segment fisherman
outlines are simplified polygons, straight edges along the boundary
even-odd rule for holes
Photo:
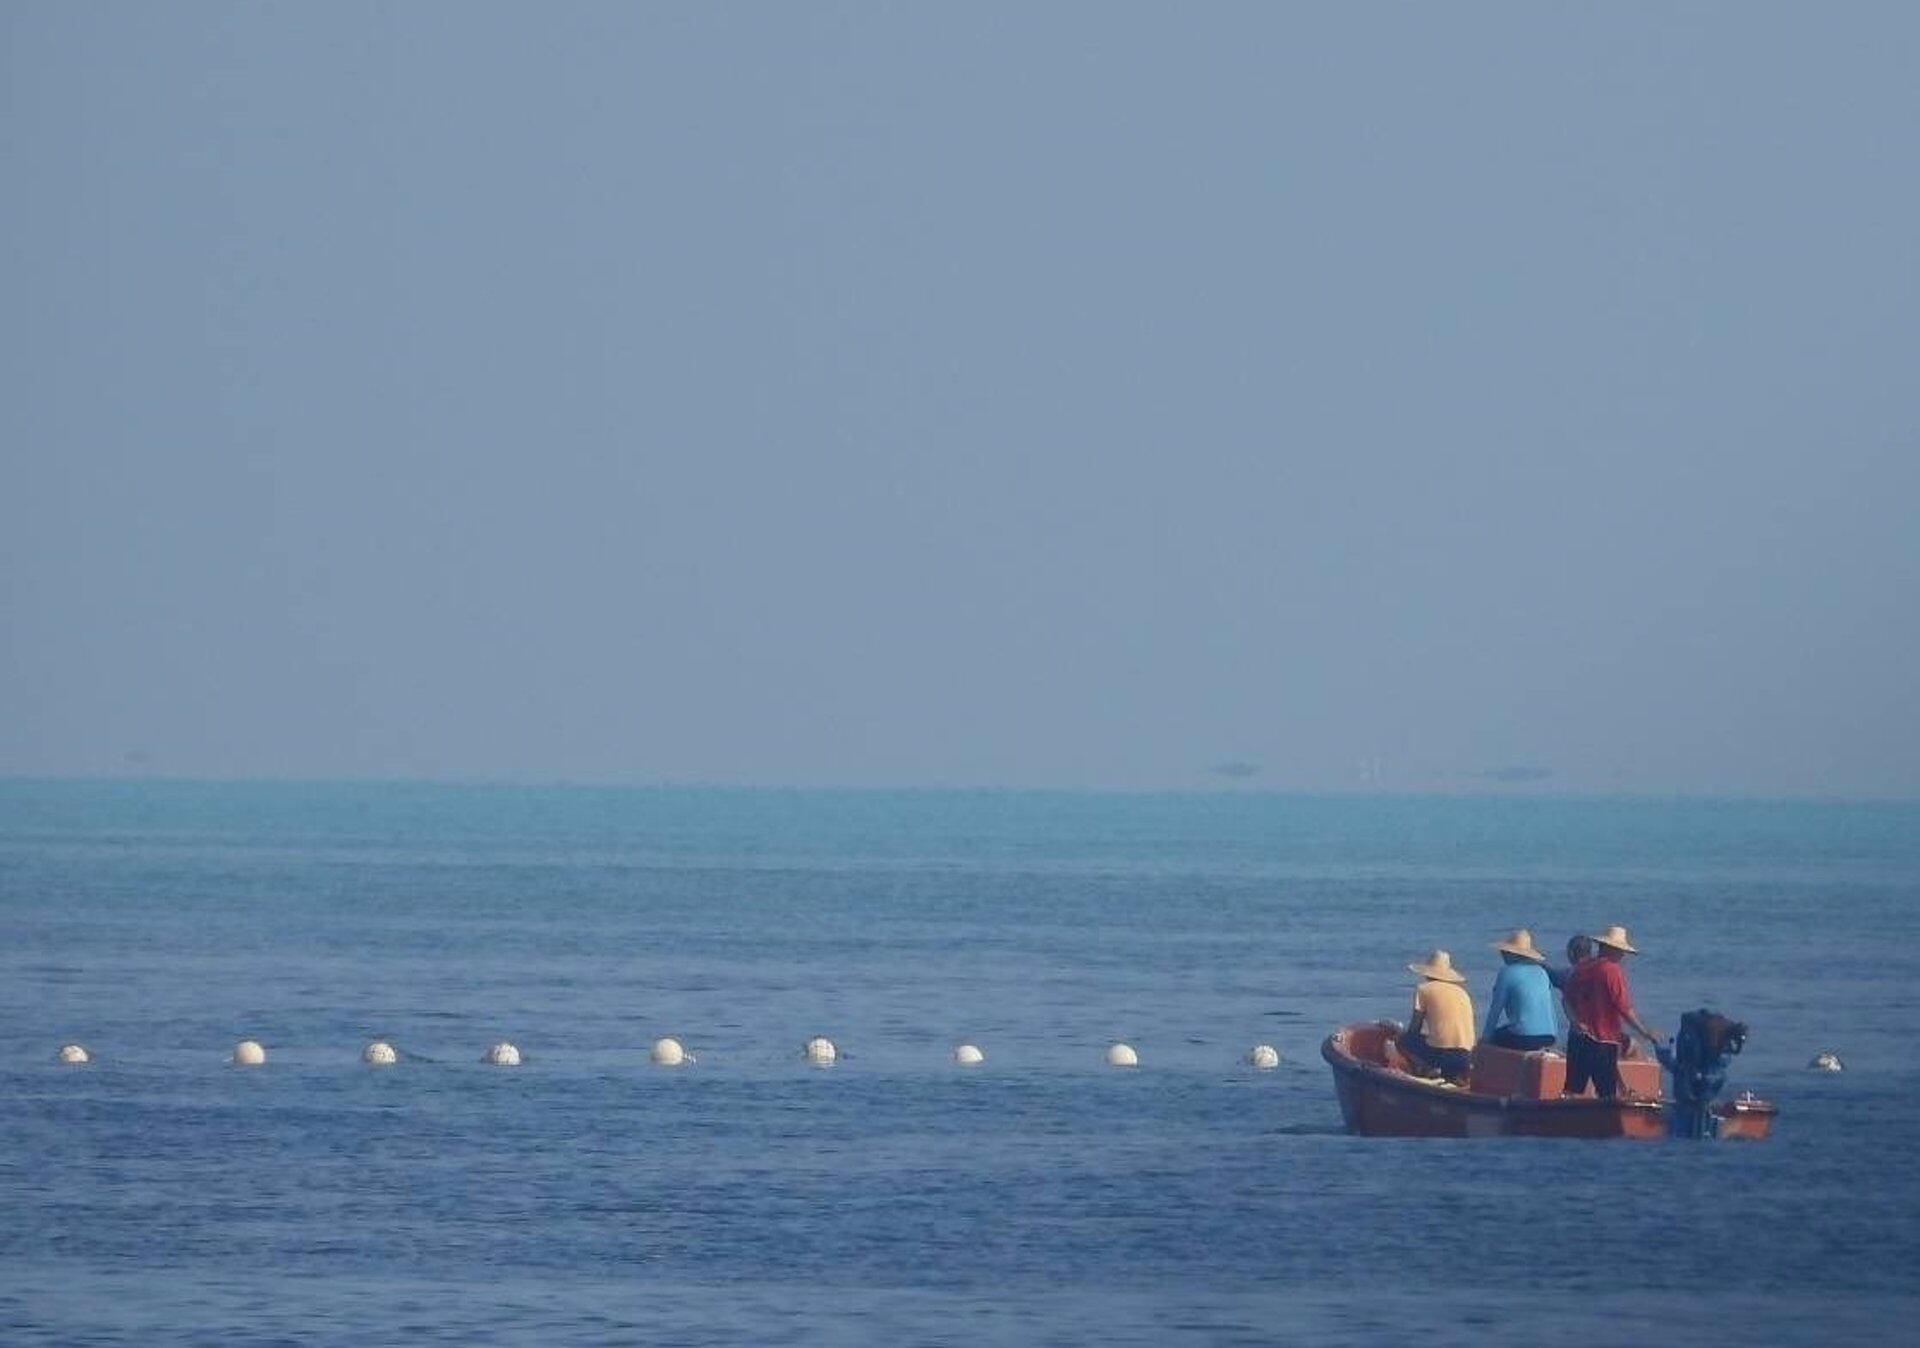
[[[1553,988],[1561,994],[1561,1004],[1569,1026],[1570,1036],[1575,1019],[1571,1005],[1565,1001],[1565,994],[1573,972],[1583,961],[1592,957],[1596,948],[1591,938],[1583,934],[1576,934],[1568,940],[1565,948],[1568,964],[1564,969],[1548,965],[1545,970]]]
[[[1412,1011],[1408,1026],[1398,1037],[1399,1050],[1425,1075],[1438,1075],[1452,1082],[1464,1079],[1469,1072],[1474,1041],[1474,1015],[1470,996],[1463,987],[1466,979],[1453,968],[1449,952],[1436,948],[1424,962],[1405,966],[1421,979],[1414,992]]]
[[[1598,953],[1576,964],[1568,978],[1564,995],[1571,1021],[1568,1037],[1566,1094],[1581,1095],[1590,1080],[1599,1098],[1614,1099],[1619,1092],[1618,1062],[1623,1049],[1624,1029],[1632,1029],[1657,1051],[1661,1040],[1642,1023],[1632,1007],[1621,962],[1625,955],[1640,953],[1630,943],[1624,928],[1615,924],[1593,938]]]
[[[1547,967],[1547,957],[1535,947],[1528,929],[1515,929],[1505,940],[1494,943],[1504,962],[1492,988],[1482,1039],[1500,1047],[1522,1051],[1534,1051],[1553,1047],[1558,1036],[1553,1009],[1553,987]]]

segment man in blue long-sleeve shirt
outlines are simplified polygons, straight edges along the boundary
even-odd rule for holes
[[[1529,930],[1517,928],[1506,940],[1494,943],[1504,962],[1492,990],[1481,1040],[1505,1048],[1528,1051],[1550,1048],[1556,1043],[1557,1033],[1553,1009],[1553,986],[1546,967],[1546,957],[1534,947]]]

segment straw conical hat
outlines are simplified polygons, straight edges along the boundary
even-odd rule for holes
[[[1535,947],[1529,929],[1521,928],[1513,931],[1505,940],[1494,943],[1494,949],[1545,964],[1548,958]]]
[[[1466,978],[1454,969],[1449,952],[1442,949],[1434,949],[1429,955],[1424,963],[1414,963],[1406,966],[1409,971],[1427,979],[1433,979],[1453,983],[1466,983]]]
[[[1628,953],[1639,953],[1636,947],[1630,944],[1625,928],[1614,924],[1591,938],[1599,944]]]

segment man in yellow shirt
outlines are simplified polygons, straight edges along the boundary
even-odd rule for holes
[[[1471,1064],[1471,1052],[1475,1044],[1474,1015],[1471,998],[1462,985],[1467,980],[1453,968],[1448,951],[1435,949],[1423,963],[1408,964],[1407,969],[1421,979],[1414,992],[1411,1017],[1398,1042],[1401,1051],[1414,1065],[1417,1075],[1438,1075],[1454,1082],[1466,1078]]]

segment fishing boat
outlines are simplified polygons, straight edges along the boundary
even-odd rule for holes
[[[1365,1136],[1456,1137],[1658,1138],[1674,1134],[1758,1139],[1768,1136],[1777,1108],[1746,1093],[1728,1101],[1704,1104],[1696,1120],[1677,1117],[1675,1101],[1661,1096],[1661,1064],[1645,1057],[1623,1057],[1619,1065],[1623,1096],[1615,1099],[1564,1095],[1565,1057],[1551,1050],[1524,1053],[1485,1044],[1475,1049],[1470,1074],[1461,1085],[1410,1075],[1393,1044],[1402,1027],[1390,1021],[1345,1025],[1326,1038],[1321,1053],[1332,1069],[1341,1109],[1348,1131]]]

